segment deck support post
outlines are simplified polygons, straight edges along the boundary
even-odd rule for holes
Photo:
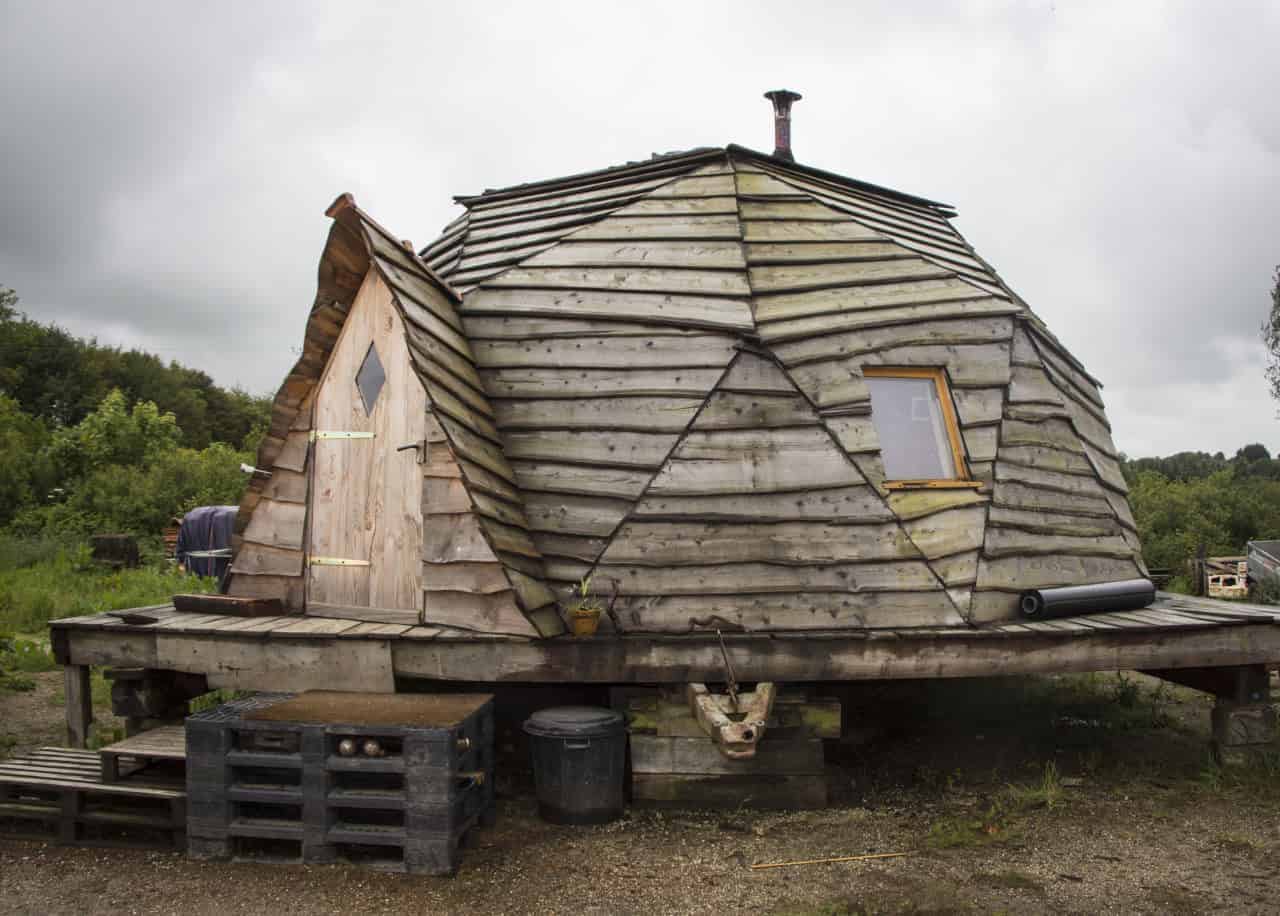
[[[86,747],[93,718],[90,678],[90,666],[67,664],[64,668],[64,690],[67,736],[67,745],[72,748],[82,749]]]
[[[1223,766],[1251,766],[1257,764],[1260,757],[1274,746],[1277,733],[1277,719],[1275,707],[1268,703],[1241,704],[1220,697],[1212,711],[1211,718],[1214,757]]]

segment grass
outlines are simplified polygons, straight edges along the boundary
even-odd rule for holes
[[[36,683],[28,674],[52,670],[56,664],[45,643],[40,641],[0,635],[0,693],[7,691],[29,691],[35,689]]]
[[[161,559],[134,569],[114,570],[96,565],[90,559],[87,546],[44,540],[26,540],[0,534],[0,633],[42,633],[50,620],[162,603],[178,592],[212,592],[215,587],[214,580],[185,575]]]
[[[932,823],[926,841],[930,847],[942,849],[960,848],[1010,842],[1022,835],[1022,819],[1038,811],[1051,811],[1062,802],[1063,791],[1056,764],[1050,761],[1044,765],[1040,778],[1031,784],[1009,784],[993,796],[981,813],[967,812],[942,816]]]

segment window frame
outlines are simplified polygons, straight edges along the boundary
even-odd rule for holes
[[[863,378],[929,379],[933,380],[952,455],[956,474],[955,478],[919,479],[894,479],[887,476],[883,485],[887,490],[920,489],[979,489],[983,485],[981,481],[973,480],[969,471],[966,452],[944,367],[921,367],[881,366],[863,366]],[[875,406],[872,400],[871,411],[873,426]]]

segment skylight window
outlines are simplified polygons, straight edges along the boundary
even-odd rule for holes
[[[943,369],[864,367],[864,376],[871,394],[872,410],[871,418],[879,439],[887,486],[975,486],[974,482],[968,480],[959,430]]]

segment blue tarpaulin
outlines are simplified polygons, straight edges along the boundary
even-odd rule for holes
[[[176,550],[176,558],[189,572],[204,576],[213,576],[222,580],[230,563],[230,551],[234,521],[239,507],[232,506],[204,506],[191,510],[184,515],[179,532]]]

